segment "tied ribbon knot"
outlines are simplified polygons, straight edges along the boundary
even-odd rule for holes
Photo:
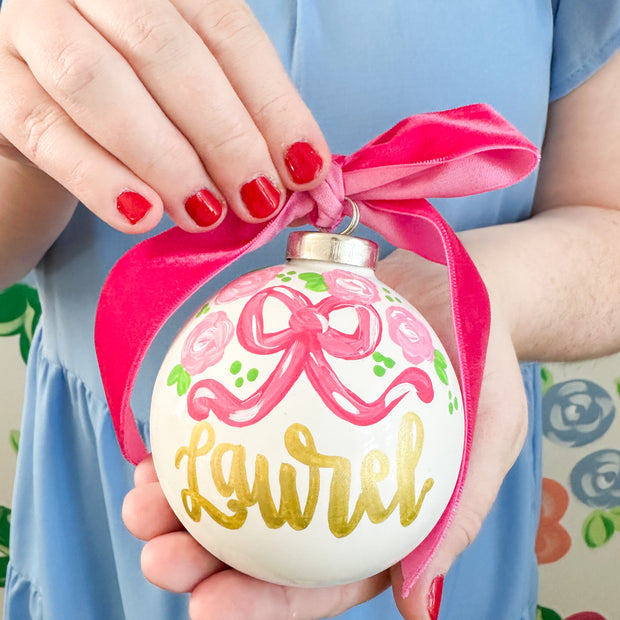
[[[402,561],[403,593],[407,594],[438,546],[455,511],[460,496],[469,457],[490,324],[490,309],[486,290],[477,270],[454,232],[426,199],[470,195],[509,186],[533,171],[539,158],[537,148],[486,104],[477,104],[460,108],[408,117],[349,156],[335,155],[327,181],[309,192],[293,192],[281,212],[267,223],[249,224],[240,221],[231,211],[217,230],[203,233],[187,233],[176,227],[136,245],[117,262],[106,280],[100,297],[95,326],[95,343],[105,393],[121,449],[129,462],[138,463],[147,453],[131,411],[130,398],[142,359],[162,325],[196,290],[240,256],[268,242],[291,223],[305,217],[317,225],[330,230],[342,217],[344,196],[358,203],[361,222],[380,233],[390,244],[414,252],[427,259],[447,266],[465,417],[466,436],[462,464],[453,495],[441,518],[426,539]]]
[[[248,301],[240,315],[237,327],[237,336],[242,347],[251,353],[266,355],[284,351],[279,363],[262,386],[242,401],[216,380],[209,378],[197,381],[188,394],[187,403],[189,416],[197,420],[206,419],[211,413],[228,425],[240,427],[258,422],[277,406],[304,371],[315,391],[331,412],[343,419],[355,425],[372,425],[386,417],[407,393],[406,385],[414,386],[421,401],[427,403],[433,399],[433,385],[426,372],[416,367],[409,367],[400,373],[375,401],[368,403],[343,385],[325,357],[324,352],[339,359],[352,360],[362,359],[374,351],[381,337],[381,319],[373,306],[353,303],[332,296],[326,297],[315,305],[302,293],[287,287],[275,286],[258,292]],[[265,332],[263,317],[265,302],[275,300],[285,305],[291,313],[289,328],[270,333]],[[359,323],[351,335],[329,326],[330,313],[346,309],[354,309]]]

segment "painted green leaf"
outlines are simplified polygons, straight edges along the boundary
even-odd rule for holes
[[[614,534],[615,528],[614,520],[609,517],[604,511],[596,510],[588,517],[584,523],[582,531],[584,540],[588,547],[593,548],[598,548],[606,544]]]
[[[542,606],[538,606],[536,612],[535,620],[562,620],[561,616],[556,612],[551,609]]]
[[[20,435],[20,431],[18,430],[11,430],[10,433],[9,437],[10,443],[15,452],[18,452],[19,446]]]
[[[610,509],[607,514],[614,524],[615,530],[620,532],[620,505]]]
[[[449,383],[448,377],[446,371],[447,367],[447,363],[445,357],[437,348],[434,352],[434,367],[440,381],[446,385]]]
[[[197,318],[208,313],[210,309],[210,306],[209,301],[202,306],[198,312],[197,311],[196,318]]]
[[[37,291],[28,285],[20,283],[0,292],[0,336],[7,336],[20,335],[20,350],[23,360],[27,362],[32,338],[41,314],[41,308]]]
[[[306,282],[305,287],[306,289],[311,290],[315,292],[324,292],[328,291],[328,287],[322,275],[318,273],[312,272],[305,272],[298,275],[299,279]]]
[[[552,374],[548,368],[541,366],[540,372],[541,374],[541,385],[543,396],[553,384],[554,382]]]
[[[618,394],[620,395],[620,377],[618,377],[615,381],[616,389]]]
[[[167,380],[167,385],[172,386],[176,384],[176,388],[178,396],[183,396],[189,389],[191,382],[191,377],[181,364],[177,364],[171,371]]]

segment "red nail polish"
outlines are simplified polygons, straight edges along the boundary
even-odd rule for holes
[[[266,177],[261,176],[243,185],[240,191],[242,199],[251,215],[257,218],[264,218],[274,213],[279,206],[280,202],[280,192]]]
[[[437,620],[439,615],[441,601],[444,581],[444,575],[440,575],[434,578],[430,586],[427,598],[427,610],[431,619],[432,620]]]
[[[285,162],[293,179],[296,183],[303,184],[308,183],[315,179],[319,173],[323,165],[323,160],[316,152],[311,145],[306,142],[295,142],[288,150],[285,156]]]
[[[125,191],[118,196],[116,201],[117,209],[126,217],[129,222],[133,225],[140,221],[148,212],[152,208],[152,204],[140,194],[132,191]]]
[[[188,198],[185,203],[185,209],[195,223],[202,227],[207,227],[217,222],[222,213],[223,207],[220,201],[207,189],[202,189]]]

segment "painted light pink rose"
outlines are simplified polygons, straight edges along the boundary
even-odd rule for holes
[[[233,337],[235,327],[224,312],[219,311],[210,313],[207,317],[195,326],[188,336],[183,346],[181,354],[181,365],[191,376],[195,375],[214,365],[222,359],[225,348]]]
[[[413,364],[418,364],[424,361],[433,359],[434,355],[434,349],[430,333],[426,326],[410,312],[402,307],[394,306],[387,309],[386,314],[389,334],[393,341],[401,347],[404,357]]]
[[[257,292],[267,285],[281,270],[281,266],[276,266],[251,272],[240,277],[230,283],[219,292],[215,300],[216,303],[222,303],[231,302],[236,300],[253,294]]]
[[[325,281],[331,295],[348,302],[369,304],[380,300],[377,288],[373,282],[366,278],[352,272],[340,269],[336,269],[322,273]]]

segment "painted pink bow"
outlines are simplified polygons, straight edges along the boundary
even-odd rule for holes
[[[414,386],[421,401],[427,403],[433,399],[433,385],[427,373],[416,367],[410,367],[401,372],[375,401],[367,403],[343,384],[325,358],[324,351],[333,357],[349,360],[362,359],[374,351],[381,337],[381,319],[373,306],[357,303],[353,303],[331,296],[325,298],[315,305],[302,293],[285,286],[277,286],[260,291],[248,301],[239,318],[237,332],[239,342],[248,352],[264,355],[285,351],[277,366],[261,387],[242,401],[216,380],[209,378],[196,382],[190,391],[187,401],[189,415],[198,421],[207,417],[211,413],[231,426],[245,426],[257,422],[274,409],[304,372],[315,390],[331,412],[352,424],[361,425],[375,424],[386,416],[408,392],[404,385]],[[271,299],[283,303],[291,313],[288,328],[272,333],[265,332],[263,318],[264,304]],[[354,309],[359,323],[353,334],[343,333],[329,325],[329,314],[346,308]]]
[[[107,279],[100,298],[95,327],[95,342],[104,388],[121,448],[128,460],[137,464],[147,453],[130,408],[131,394],[141,362],[161,326],[197,289],[241,255],[265,244],[293,221],[304,216],[326,228],[336,224],[342,216],[342,203],[345,196],[357,201],[361,221],[381,234],[390,243],[448,267],[454,328],[465,414],[466,436],[462,466],[455,491],[446,510],[432,532],[402,563],[404,580],[403,591],[407,593],[437,547],[455,511],[467,467],[486,350],[490,317],[489,303],[484,284],[459,239],[425,198],[463,196],[505,187],[519,181],[533,170],[538,160],[537,148],[487,105],[474,105],[447,111],[411,116],[349,156],[334,156],[328,180],[310,192],[295,192],[275,219],[263,224],[244,224],[231,212],[220,226],[212,232],[193,234],[174,228],[137,245],[119,260]]]

